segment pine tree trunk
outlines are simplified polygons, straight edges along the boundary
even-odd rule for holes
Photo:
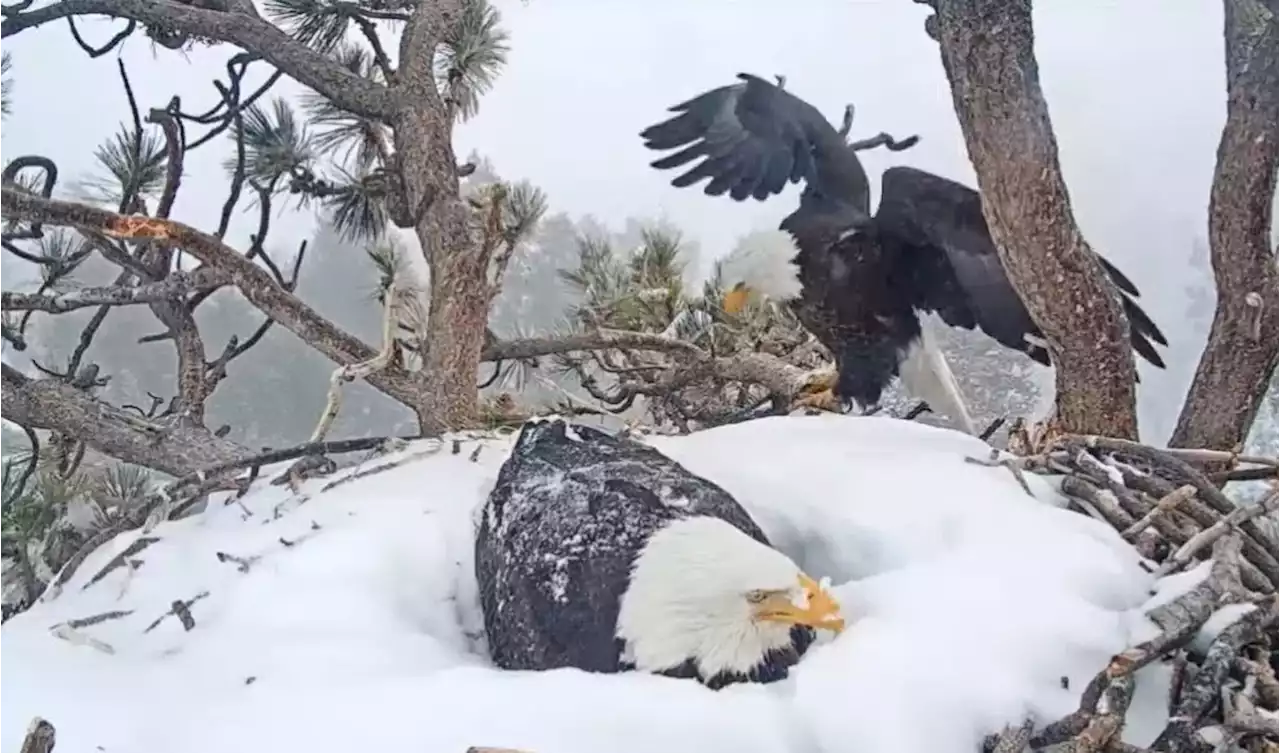
[[[430,296],[421,398],[414,407],[424,436],[474,426],[478,419],[477,374],[485,338],[490,300],[487,273],[489,260],[472,234],[468,207],[460,196],[456,159],[452,148],[453,107],[440,96],[431,59],[444,30],[461,19],[461,2],[443,2],[420,6],[401,39],[401,59],[414,61],[401,66],[397,94],[401,106],[394,120],[395,143],[408,211],[414,213],[414,228],[430,270]]]
[[[983,198],[984,212],[1003,266],[1034,321],[1045,334],[1056,373],[1056,417],[1067,431],[1136,439],[1135,369],[1127,321],[1123,315],[1118,295],[1103,275],[1076,223],[1058,161],[1056,141],[1039,82],[1033,47],[1032,4],[1030,0],[935,0],[936,14],[925,27],[938,40],[956,111]]]
[[[1277,21],[1275,12],[1256,0],[1224,0],[1228,111],[1220,142],[1209,207],[1209,243],[1218,299],[1210,334],[1169,446],[1229,450],[1245,441],[1277,364],[1278,300],[1276,256],[1270,242],[1280,140],[1277,133]]]

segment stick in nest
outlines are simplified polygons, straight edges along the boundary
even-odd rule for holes
[[[326,405],[319,421],[312,434],[310,441],[315,442],[321,441],[329,431],[340,410],[342,389],[344,384],[359,379],[363,379],[386,368],[391,362],[396,351],[395,333],[399,318],[397,314],[402,293],[398,280],[399,275],[394,275],[385,293],[383,310],[381,350],[372,358],[366,361],[340,367],[334,371],[331,377]]]
[[[1134,673],[1189,643],[1220,606],[1240,595],[1241,536],[1236,532],[1219,540],[1214,547],[1212,568],[1208,578],[1170,603],[1152,610],[1147,616],[1162,631],[1155,638],[1126,650],[1112,659],[1084,690],[1077,710],[1031,735],[1029,743],[1032,750],[1041,750],[1070,741],[1069,751],[1102,751],[1128,750],[1118,746],[1115,739],[1132,698]],[[1186,731],[1192,733],[1211,722],[1200,713],[1186,721],[1188,725]],[[1191,686],[1205,681],[1203,669],[1187,682]],[[994,751],[998,738],[991,736],[983,747],[987,751]],[[1189,708],[1185,692],[1179,702],[1181,711]],[[1262,624],[1266,617],[1254,615],[1254,623]],[[1175,715],[1165,735],[1178,723]],[[1152,750],[1173,750],[1156,745]],[[1201,750],[1197,748],[1178,748],[1178,750]]]
[[[1273,493],[1259,503],[1238,507],[1228,515],[1208,528],[1196,534],[1184,544],[1157,569],[1156,576],[1162,577],[1188,564],[1200,551],[1209,546],[1240,524],[1264,514],[1277,511],[1277,494]]]

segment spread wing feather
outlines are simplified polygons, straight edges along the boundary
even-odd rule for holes
[[[1005,273],[983,216],[980,195],[976,190],[925,171],[901,166],[885,170],[875,224],[883,240],[897,247],[901,259],[896,274],[911,276],[905,289],[916,290],[917,299],[913,303],[918,309],[937,312],[949,325],[967,328],[977,327],[1006,346],[1028,353],[1034,359],[1046,365],[1050,362],[1044,348],[1027,340],[1042,337]],[[1139,294],[1135,285],[1110,262],[1095,254],[1110,279],[1118,288],[1125,313],[1130,318],[1132,346],[1140,356],[1158,367],[1165,365],[1152,342],[1167,345],[1166,337],[1134,299]]]
[[[822,181],[853,170],[860,176],[865,194],[866,177],[853,151],[844,148],[844,139],[812,105],[769,82],[750,74],[740,73],[742,83],[712,89],[670,108],[677,115],[641,131],[646,147],[656,150],[681,149],[650,164],[663,170],[681,167],[701,157],[701,161],[672,180],[674,187],[687,187],[709,178],[703,192],[716,196],[726,194],[740,202],[750,197],[762,201],[781,192],[787,184],[803,181],[811,188],[819,187]]]

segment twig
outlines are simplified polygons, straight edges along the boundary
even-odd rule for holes
[[[289,448],[266,451],[257,455],[228,462],[183,476],[149,497],[147,501],[133,510],[124,523],[131,526],[139,526],[154,513],[167,505],[171,506],[176,499],[205,494],[231,481],[226,477],[228,473],[244,468],[259,468],[263,466],[311,455],[336,454],[364,451],[381,447],[394,440],[413,440],[417,437],[394,437],[380,436],[322,442],[311,442]],[[241,485],[236,483],[236,491],[241,491]],[[157,517],[168,519],[166,514]]]
[[[1197,553],[1228,533],[1232,528],[1261,515],[1277,511],[1277,494],[1273,492],[1261,502],[1236,508],[1233,512],[1210,527],[1195,535],[1183,545],[1156,570],[1156,577],[1162,577],[1189,563]]]
[[[83,618],[77,618],[66,621],[66,624],[75,629],[92,626],[107,621],[124,618],[133,614],[135,610],[118,610],[101,613]]]
[[[170,609],[155,620],[143,630],[143,634],[151,632],[170,616],[177,616],[182,623],[185,631],[189,631],[195,627],[194,619],[190,612],[190,607],[197,602],[209,596],[209,591],[202,591],[189,600],[175,600],[171,605]]]
[[[331,377],[326,405],[309,441],[314,443],[324,439],[340,409],[342,388],[345,383],[361,379],[386,368],[391,362],[396,351],[395,328],[399,320],[397,313],[401,303],[402,289],[394,275],[385,294],[383,313],[381,350],[369,360],[340,367],[334,371]]]
[[[410,454],[400,459],[357,471],[330,482],[323,487],[321,491],[325,492],[356,480],[389,471],[420,459],[437,454],[444,447],[443,443],[436,442],[433,446],[427,449]]]
[[[235,564],[240,573],[248,573],[253,565],[261,559],[261,555],[254,555],[247,557],[241,557],[220,551],[215,553],[216,558],[221,562],[230,562]]]
[[[135,540],[124,550],[114,557],[98,572],[86,582],[82,589],[84,590],[97,583],[115,570],[126,565],[128,559],[141,552],[151,545],[159,541],[159,537],[141,536]]]
[[[1184,504],[1195,496],[1196,491],[1193,486],[1185,485],[1166,495],[1159,500],[1153,509],[1122,532],[1122,537],[1131,542],[1140,533],[1152,525],[1158,516],[1174,510],[1180,505]]]
[[[110,655],[115,653],[115,648],[109,644],[72,627],[64,621],[50,628],[50,632],[53,636],[72,644],[89,647],[106,654]]]

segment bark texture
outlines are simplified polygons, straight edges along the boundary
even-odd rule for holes
[[[1117,293],[1104,277],[1075,221],[1059,164],[1056,141],[1039,81],[1033,46],[1032,4],[1030,0],[935,0],[936,15],[926,27],[940,43],[942,61],[951,86],[954,105],[983,198],[984,212],[1005,270],[1035,322],[1045,334],[1056,373],[1056,417],[1067,431],[1127,438],[1136,438],[1135,368],[1128,330]]]
[[[1229,450],[1244,443],[1277,364],[1278,302],[1276,253],[1269,243],[1280,145],[1277,133],[1277,20],[1274,6],[1255,0],[1224,0],[1224,30],[1228,105],[1210,194],[1208,236],[1218,299],[1210,334],[1169,446]]]
[[[220,438],[202,427],[179,424],[161,424],[133,416],[59,380],[30,378],[4,364],[0,409],[6,419],[30,428],[50,430],[81,438],[97,450],[114,458],[178,476],[183,476],[206,468],[252,456],[251,450],[234,442]]]
[[[467,427],[479,420],[477,377],[492,297],[489,275],[491,256],[473,232],[469,209],[460,196],[455,156],[452,145],[455,106],[441,95],[434,69],[436,51],[446,33],[463,18],[461,0],[422,0],[407,23],[400,44],[401,67],[393,93],[397,106],[392,122],[408,207],[414,213],[414,229],[430,269],[430,298],[427,328],[428,349],[423,364],[423,399],[415,408],[423,433],[432,434]]]

